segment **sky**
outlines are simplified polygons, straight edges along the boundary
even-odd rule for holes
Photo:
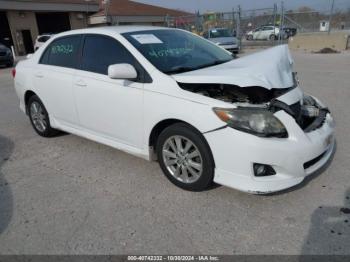
[[[216,11],[220,12],[227,11],[227,12],[232,11],[232,8],[237,8],[238,5],[241,5],[242,9],[246,9],[268,8],[272,8],[274,3],[280,4],[282,2],[279,0],[133,0],[139,2],[161,6],[170,8],[179,9],[192,12],[200,11],[201,12],[212,11]],[[296,9],[301,6],[308,6],[316,10],[321,11],[329,11],[331,7],[331,0],[283,0],[287,10],[292,9]],[[350,0],[335,0],[335,9],[342,10],[350,8]]]

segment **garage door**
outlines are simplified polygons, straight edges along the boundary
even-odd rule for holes
[[[39,34],[52,33],[59,33],[65,31],[67,31],[71,29],[70,24],[69,13],[63,13],[65,12],[58,13],[54,12],[50,13],[36,13],[36,17],[39,33]]]

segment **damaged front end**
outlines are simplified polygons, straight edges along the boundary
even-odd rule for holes
[[[278,89],[268,89],[261,87],[257,86],[247,87],[240,87],[235,85],[225,84],[210,84],[202,83],[198,84],[188,83],[177,83],[181,88],[185,90],[226,102],[238,105],[267,107],[271,100],[287,93],[296,87],[296,86],[290,88]]]
[[[233,105],[232,109],[222,108],[213,108],[216,115],[230,127],[259,136],[266,137],[288,137],[287,131],[283,124],[273,115],[281,110],[292,116],[304,132],[310,132],[320,127],[324,122],[329,111],[321,105],[311,96],[305,96],[300,88],[296,73],[293,72],[293,62],[287,45],[272,48],[250,55],[216,66],[184,73],[178,74],[172,76],[181,88],[187,91],[229,103]]]
[[[221,108],[213,108],[216,115],[229,126],[238,130],[262,137],[275,137],[284,138],[288,137],[288,132],[284,126],[273,114],[279,111],[283,110],[294,118],[297,124],[306,132],[310,132],[320,127],[324,122],[329,111],[328,109],[321,106],[317,102],[313,97],[304,95],[304,97],[289,105],[281,98],[298,87],[297,80],[293,87],[280,89],[268,89],[257,86],[243,88],[235,85],[223,84],[209,84],[203,83],[199,84],[189,83],[178,83],[181,88],[188,91],[232,104],[236,107],[231,109]]]

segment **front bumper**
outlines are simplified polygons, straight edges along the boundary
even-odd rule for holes
[[[320,128],[306,134],[295,121],[295,119],[284,111],[280,111],[274,114],[284,124],[287,129],[289,136],[288,138],[262,138],[242,132],[236,130],[229,127],[216,131],[205,134],[207,140],[212,151],[214,158],[216,167],[214,179],[216,183],[250,193],[263,194],[280,191],[296,185],[300,183],[308,176],[326,164],[331,157],[335,149],[334,125],[334,121],[330,113],[328,113],[324,122]],[[264,177],[255,177],[253,169],[253,163],[269,165],[273,167],[276,172],[276,175]]]
[[[240,48],[239,47],[239,46],[235,44],[236,45],[218,45],[221,47],[227,50],[228,51],[229,51],[236,54],[239,53]]]

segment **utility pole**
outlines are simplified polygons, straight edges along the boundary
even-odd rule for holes
[[[89,14],[90,10],[89,5],[92,0],[85,0],[86,4],[86,27],[90,26],[89,25],[88,18],[89,20]]]
[[[237,32],[235,28],[236,23],[235,12],[234,8],[232,8],[232,27],[231,31],[234,32],[235,30],[236,34],[235,36],[237,37]]]
[[[277,5],[278,4],[274,3],[274,7],[273,16],[274,16],[273,21],[274,30],[274,34],[276,37],[276,31],[275,33],[276,29],[276,23],[277,9]],[[273,40],[273,45],[275,45],[275,38]]]
[[[103,0],[104,2],[104,11],[106,19],[106,24],[108,25],[110,21],[109,20],[109,16],[108,14],[110,2],[112,0]]]
[[[329,20],[328,34],[330,34],[331,28],[332,18],[334,10],[334,8],[335,0],[330,0],[332,1],[330,14],[329,19]]]
[[[283,43],[282,42],[282,35],[284,15],[284,3],[282,0],[281,5],[281,10],[280,21],[279,34],[278,38],[279,40],[279,44]]]
[[[241,7],[239,4],[238,6],[237,18],[236,25],[236,35],[239,41],[239,45],[241,46],[241,34],[240,30],[241,14]]]

